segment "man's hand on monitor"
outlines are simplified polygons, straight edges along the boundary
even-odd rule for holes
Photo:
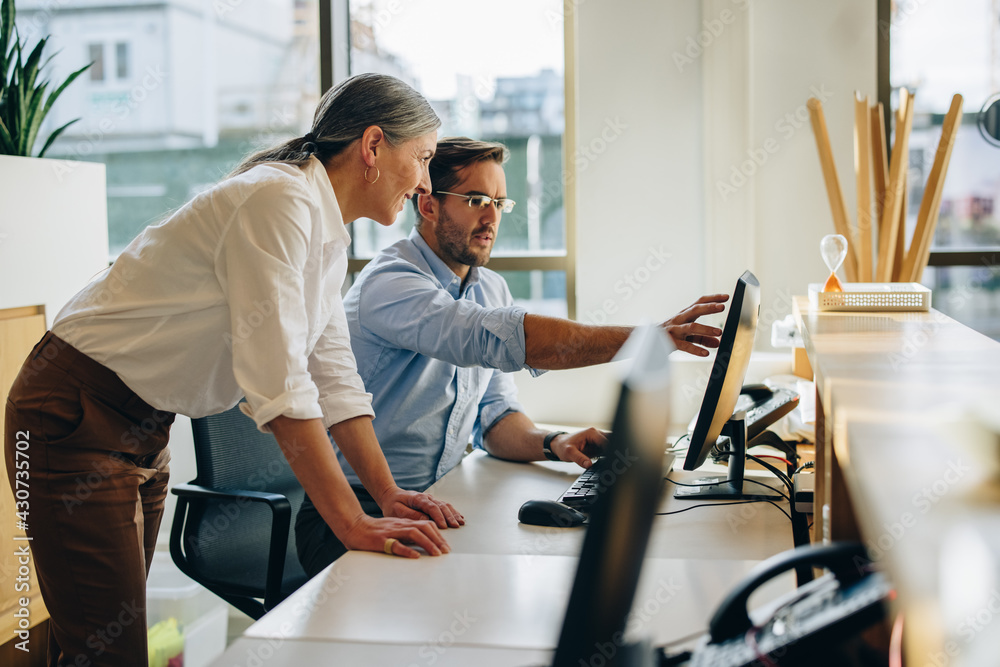
[[[704,357],[709,355],[708,348],[718,348],[722,330],[716,327],[701,324],[696,321],[701,317],[722,312],[725,308],[724,304],[729,298],[728,294],[704,295],[693,304],[662,324],[663,328],[671,337],[677,349],[698,356]]]
[[[607,433],[595,428],[589,428],[578,432],[562,434],[554,438],[550,444],[550,449],[563,461],[574,462],[584,468],[590,468],[593,463],[591,458],[602,455],[608,443]]]

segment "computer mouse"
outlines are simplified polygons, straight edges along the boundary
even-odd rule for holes
[[[764,384],[744,384],[741,389],[741,394],[748,395],[755,402],[759,402],[772,396],[773,392],[771,388]]]
[[[569,506],[554,500],[528,500],[519,509],[518,518],[521,523],[533,525],[559,527],[574,527],[583,524],[588,516]]]

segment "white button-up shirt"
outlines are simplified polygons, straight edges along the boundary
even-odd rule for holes
[[[198,417],[225,411],[246,395],[249,413],[260,428],[279,415],[300,419],[322,418],[325,426],[373,412],[352,353],[341,294],[350,240],[327,172],[315,156],[303,167],[276,163],[260,165],[199,195],[163,223],[146,228],[122,253],[111,268],[74,297],[56,316],[52,332],[116,373],[142,399],[157,409]]]

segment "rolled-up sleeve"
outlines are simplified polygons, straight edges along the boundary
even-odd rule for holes
[[[231,328],[229,339],[232,348],[234,376],[247,399],[245,410],[263,432],[267,423],[280,415],[300,419],[323,418],[318,389],[309,372],[307,360],[307,319],[303,286],[303,268],[307,260],[310,238],[308,193],[289,191],[287,187],[271,186],[257,191],[237,212],[222,240],[216,259],[216,273],[228,301]]]
[[[527,368],[523,321],[527,310],[515,305],[489,308],[467,299],[456,299],[429,278],[403,263],[381,266],[364,281],[359,296],[359,319],[366,332],[380,338],[391,346],[409,350],[462,367],[479,366],[509,372]]]
[[[338,293],[331,319],[309,358],[309,368],[319,390],[319,404],[323,414],[324,426],[328,429],[331,425],[359,416],[374,416],[371,394],[366,392],[363,381],[358,374],[355,358],[350,344],[347,321],[342,302]]]

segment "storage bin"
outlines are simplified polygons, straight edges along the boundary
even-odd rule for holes
[[[184,635],[185,643],[183,664],[187,667],[204,667],[224,652],[227,637],[228,615],[228,605],[221,599],[182,573],[171,560],[169,553],[157,551],[154,556],[147,582],[147,626],[151,627],[160,621],[170,618],[176,618]]]

